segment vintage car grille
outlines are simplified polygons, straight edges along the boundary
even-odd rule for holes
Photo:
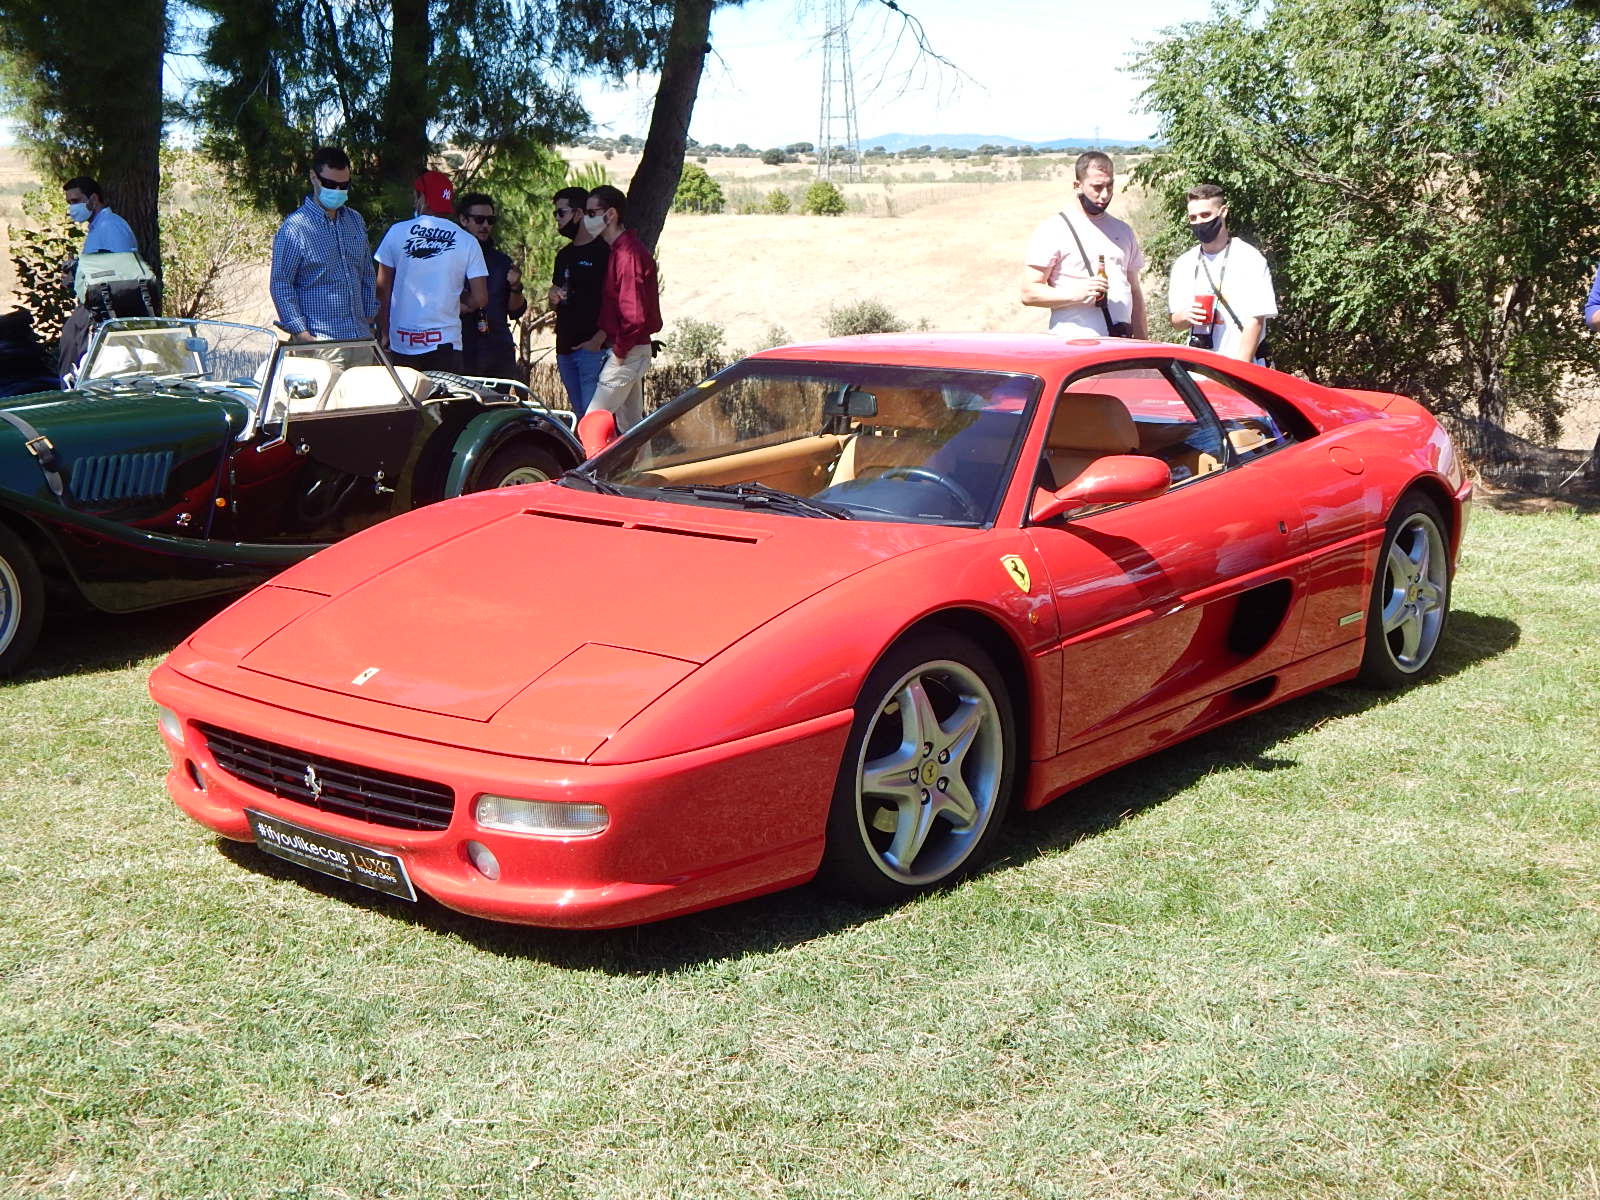
[[[331,813],[386,826],[414,830],[445,830],[453,812],[453,792],[445,785],[331,759],[203,724],[198,725],[218,766],[233,777],[276,796]]]
[[[173,452],[169,451],[89,457],[74,461],[70,473],[70,483],[73,497],[80,502],[89,503],[159,496],[165,492],[174,457]]]

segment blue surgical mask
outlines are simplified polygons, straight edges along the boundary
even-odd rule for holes
[[[90,210],[85,202],[76,202],[68,204],[68,214],[71,220],[77,223],[84,223],[89,221],[91,216]]]
[[[331,210],[339,209],[345,204],[348,197],[348,190],[324,188],[319,188],[319,201],[324,208]]]

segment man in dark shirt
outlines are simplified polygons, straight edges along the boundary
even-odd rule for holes
[[[518,379],[515,343],[507,322],[521,316],[527,308],[520,271],[509,256],[494,245],[493,233],[497,219],[495,203],[489,195],[469,192],[457,198],[457,211],[460,224],[479,241],[488,272],[487,282],[488,302],[484,309],[473,309],[465,292],[462,298],[463,373],[474,376]]]
[[[638,234],[625,226],[627,198],[619,189],[604,184],[590,193],[585,208],[585,228],[607,241],[610,251],[598,322],[609,349],[590,408],[579,423],[579,436],[591,456],[644,417],[644,378],[653,354],[652,335],[661,330],[656,262]]]
[[[571,242],[556,254],[552,283],[546,301],[555,314],[556,363],[573,412],[582,418],[593,397],[606,354],[598,322],[601,296],[610,250],[608,242],[583,227],[583,211],[589,194],[583,189],[574,187],[561,190],[553,196],[554,216],[558,231]]]

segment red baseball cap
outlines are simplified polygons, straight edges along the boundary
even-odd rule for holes
[[[426,211],[435,215],[453,215],[453,188],[450,178],[442,172],[429,170],[422,173],[414,183],[414,190],[423,195]]]

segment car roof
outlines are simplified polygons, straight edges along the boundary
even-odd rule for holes
[[[1068,369],[1080,361],[1090,361],[1109,348],[1125,351],[1146,346],[1157,352],[1171,351],[1171,345],[1156,343],[1131,343],[1124,339],[1087,338],[1067,340],[1045,333],[978,333],[922,332],[849,336],[778,347],[751,355],[752,359],[813,360],[1042,373]]]

